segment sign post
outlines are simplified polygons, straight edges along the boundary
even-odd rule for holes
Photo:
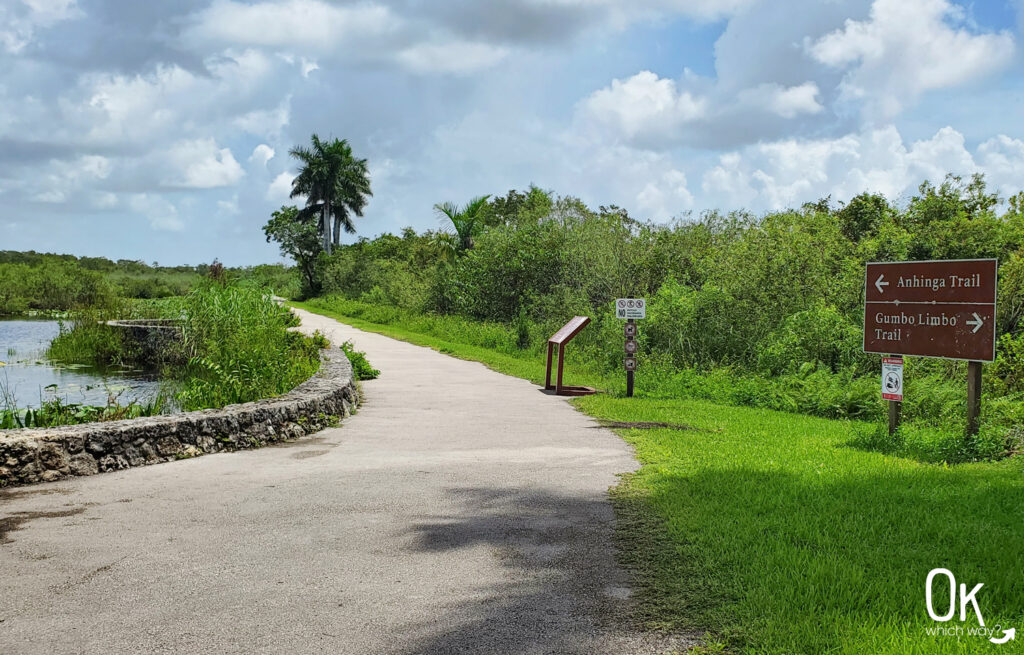
[[[997,259],[981,259],[890,263],[876,262],[867,264],[865,283],[864,351],[870,353],[910,355],[968,360],[968,403],[967,432],[974,435],[978,429],[980,411],[981,363],[994,361],[997,275]],[[890,404],[890,431],[899,422],[899,408]]]
[[[646,304],[644,299],[621,298],[616,300],[615,308],[617,318],[626,320],[624,331],[625,342],[624,347],[626,355],[624,359],[624,367],[626,371],[626,396],[632,398],[634,391],[634,376],[638,364],[636,356],[638,345],[636,340],[637,332],[637,325],[635,321],[646,317]]]

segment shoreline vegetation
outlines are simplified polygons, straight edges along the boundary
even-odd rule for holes
[[[85,364],[100,368],[144,365],[158,372],[163,385],[160,395],[150,402],[121,404],[112,396],[105,407],[68,403],[58,398],[45,401],[36,411],[15,407],[5,393],[0,401],[0,428],[44,427],[149,416],[171,410],[188,411],[220,407],[284,394],[312,376],[320,367],[319,350],[330,345],[319,335],[310,338],[291,330],[298,322],[292,313],[274,302],[267,290],[260,286],[205,280],[183,296],[146,303],[119,301],[73,313],[49,347],[48,358],[66,364]],[[139,353],[123,331],[105,324],[107,319],[114,318],[172,318],[180,321],[181,339],[169,342],[157,361],[140,362]]]

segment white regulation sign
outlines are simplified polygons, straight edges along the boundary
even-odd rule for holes
[[[645,299],[639,298],[621,298],[616,300],[615,306],[617,319],[646,319],[646,304]]]

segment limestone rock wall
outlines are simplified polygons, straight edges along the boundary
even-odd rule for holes
[[[127,420],[58,427],[0,431],[0,486],[52,481],[75,475],[87,475],[228,450],[259,447],[269,443],[297,438],[320,430],[349,415],[359,400],[351,364],[339,349],[324,350],[319,372],[292,391],[279,397],[214,409]]]

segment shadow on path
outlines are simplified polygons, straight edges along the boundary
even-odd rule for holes
[[[527,489],[462,488],[449,490],[462,514],[457,518],[440,517],[411,526],[414,550],[430,552],[455,551],[485,545],[500,559],[507,573],[503,583],[480,588],[479,593],[450,607],[439,607],[434,626],[410,626],[410,633],[430,632],[431,636],[416,642],[405,652],[421,654],[463,653],[519,655],[546,653],[660,653],[684,651],[698,641],[691,635],[669,636],[638,631],[631,620],[632,600],[626,576],[616,565],[613,551],[607,545],[613,542],[614,514],[606,497],[574,497]]]

